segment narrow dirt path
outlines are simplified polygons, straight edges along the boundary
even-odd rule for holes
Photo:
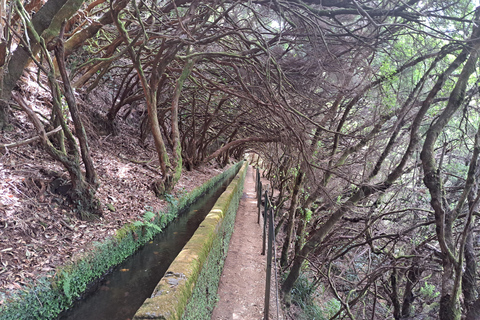
[[[266,260],[265,256],[261,255],[262,245],[262,228],[257,222],[257,215],[258,211],[255,193],[254,170],[249,166],[244,186],[244,191],[237,214],[234,229],[219,286],[219,300],[212,316],[212,320],[238,320],[242,319],[249,320],[263,319],[263,308],[264,300]]]

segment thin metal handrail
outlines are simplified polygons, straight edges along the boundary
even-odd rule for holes
[[[260,224],[260,220],[262,203],[262,195],[264,202],[263,226],[262,247],[261,255],[265,255],[266,243],[268,242],[267,256],[266,281],[264,307],[264,318],[265,320],[269,319],[270,296],[271,286],[271,271],[273,254],[276,254],[274,223],[274,207],[271,200],[268,195],[268,189],[266,185],[264,188],[260,178],[260,173],[257,167],[255,180],[258,212],[258,219],[257,223]],[[276,309],[277,319],[279,319],[279,301],[278,286],[277,267],[277,263],[274,261],[275,275],[275,291]],[[267,219],[268,221],[268,241],[267,240]]]

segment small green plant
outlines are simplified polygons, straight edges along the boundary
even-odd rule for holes
[[[292,302],[304,309],[306,305],[312,302],[316,290],[316,286],[310,282],[305,274],[302,274],[298,279],[295,284],[294,288],[292,290]]]
[[[305,210],[305,218],[307,223],[310,222],[311,218],[312,218],[312,214],[313,214],[311,210],[307,208],[306,208],[302,210]]]
[[[142,228],[146,227],[155,229],[157,232],[161,232],[163,228],[152,222],[154,222],[156,215],[151,211],[147,211],[144,213],[143,220],[141,221],[134,221],[133,225],[138,228]]]
[[[433,299],[439,296],[440,294],[440,292],[436,291],[436,286],[425,281],[424,284],[425,285],[421,287],[419,291],[421,296],[422,296],[426,299]]]
[[[71,279],[68,274],[64,271],[63,270],[62,275],[64,279],[63,284],[63,288],[62,288],[68,301],[70,301],[70,303],[73,299],[73,296],[71,290],[71,285],[70,287],[71,281]]]
[[[177,197],[179,198],[183,198],[187,193],[188,195],[188,192],[185,187],[182,187],[177,193]]]
[[[336,299],[330,299],[332,300],[328,300],[323,306],[323,314],[325,315],[327,319],[332,317],[339,311],[341,307],[341,302]]]
[[[317,304],[315,300],[318,296],[318,286],[309,280],[305,273],[303,273],[296,282],[294,287],[292,290],[292,302],[300,307],[302,311],[298,318],[301,320],[324,320],[328,319],[337,313],[340,308],[340,303],[336,299],[332,299],[325,302],[321,306]]]
[[[165,200],[169,203],[170,206],[176,206],[178,205],[178,201],[173,194],[165,194],[164,196]]]

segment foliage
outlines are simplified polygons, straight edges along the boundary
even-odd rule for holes
[[[302,311],[298,319],[303,320],[327,320],[340,310],[340,302],[335,299],[331,299],[325,302],[323,302],[319,305],[318,285],[310,281],[306,273],[303,273],[299,278],[292,291],[292,302],[301,308]]]
[[[162,228],[169,219],[165,214],[159,213],[159,217],[158,225],[151,222],[155,219],[155,214],[151,211],[146,211],[143,217],[143,221],[136,221],[132,224],[137,228],[152,228],[156,230],[157,232],[161,232]]]
[[[433,299],[439,296],[440,294],[440,292],[438,292],[436,286],[425,281],[423,286],[421,287],[419,291],[420,295],[426,299]]]
[[[163,196],[168,203],[173,206],[177,205],[178,201],[175,197],[174,195],[168,193]]]

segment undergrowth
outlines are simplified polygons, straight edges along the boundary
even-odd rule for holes
[[[240,199],[243,193],[243,187],[245,175],[248,170],[244,170],[237,189],[233,197],[217,234],[220,235],[214,239],[210,251],[205,262],[202,267],[197,280],[191,297],[182,316],[182,320],[205,320],[210,319],[214,308],[218,300],[218,296],[217,292],[220,279],[227,253],[238,207]]]
[[[298,320],[326,320],[333,316],[340,308],[340,303],[335,299],[333,299],[323,302],[321,307],[318,302],[318,286],[309,280],[306,274],[302,274],[295,283],[294,287],[292,290],[292,302],[301,308],[301,312],[298,316]]]
[[[107,273],[135,252],[142,246],[163,230],[170,222],[176,218],[181,211],[187,208],[201,195],[236,174],[242,163],[238,163],[221,174],[214,177],[182,198],[176,203],[172,202],[166,212],[158,212],[146,211],[142,220],[125,225],[116,232],[115,236],[107,238],[105,241],[93,243],[91,248],[85,255],[74,261],[56,269],[55,273],[37,280],[18,290],[3,297],[4,301],[0,308],[0,320],[41,320],[54,319],[63,311],[69,308],[75,300],[81,297],[90,284]]]

